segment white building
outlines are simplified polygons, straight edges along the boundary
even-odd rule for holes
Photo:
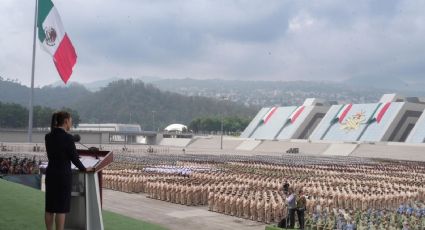
[[[81,123],[74,130],[79,131],[97,131],[118,132],[141,132],[142,130],[140,125],[136,124],[117,124],[113,123],[99,124],[93,124]]]
[[[78,125],[78,127],[74,129],[75,131],[102,132],[109,132],[109,141],[112,143],[131,143],[146,144],[146,137],[142,135],[138,135],[142,132],[141,126],[136,124],[117,124],[113,123],[97,124],[91,124],[83,123]]]

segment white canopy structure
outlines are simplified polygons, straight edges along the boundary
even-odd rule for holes
[[[188,130],[187,126],[182,124],[171,124],[167,126],[164,130],[164,131],[171,132],[183,132]]]

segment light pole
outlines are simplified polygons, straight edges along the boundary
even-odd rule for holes
[[[223,134],[224,130],[223,129],[223,121],[224,117],[223,119],[224,115],[222,111],[221,116],[221,129],[220,144],[220,148],[222,151],[223,147]],[[223,96],[221,97],[220,97],[222,101],[227,101],[228,99],[227,97]]]
[[[155,112],[153,109],[152,114],[152,130],[155,131]]]
[[[132,124],[132,114],[130,110],[129,117],[129,123]]]
[[[223,147],[223,112],[221,115],[221,131],[220,144],[220,148],[222,151]]]

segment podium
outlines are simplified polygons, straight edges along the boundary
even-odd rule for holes
[[[102,212],[102,170],[113,161],[113,152],[105,151],[77,150],[81,161],[85,167],[92,167],[96,170],[93,172],[81,172],[72,164],[73,172],[72,179],[71,202],[71,208],[65,219],[65,230],[104,230]]]

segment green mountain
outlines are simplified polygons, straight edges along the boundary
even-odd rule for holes
[[[120,80],[112,83],[75,104],[72,108],[74,108],[79,112],[82,122],[97,123],[103,122],[124,123],[136,123],[141,124],[143,129],[153,129],[153,123],[155,123],[155,129],[162,128],[171,123],[180,123],[187,124],[195,118],[209,116],[213,117],[226,116],[239,116],[247,118],[252,118],[259,109],[244,106],[233,102],[218,100],[204,97],[192,96],[184,96],[176,93],[166,92],[160,90],[152,85],[136,80]]]

